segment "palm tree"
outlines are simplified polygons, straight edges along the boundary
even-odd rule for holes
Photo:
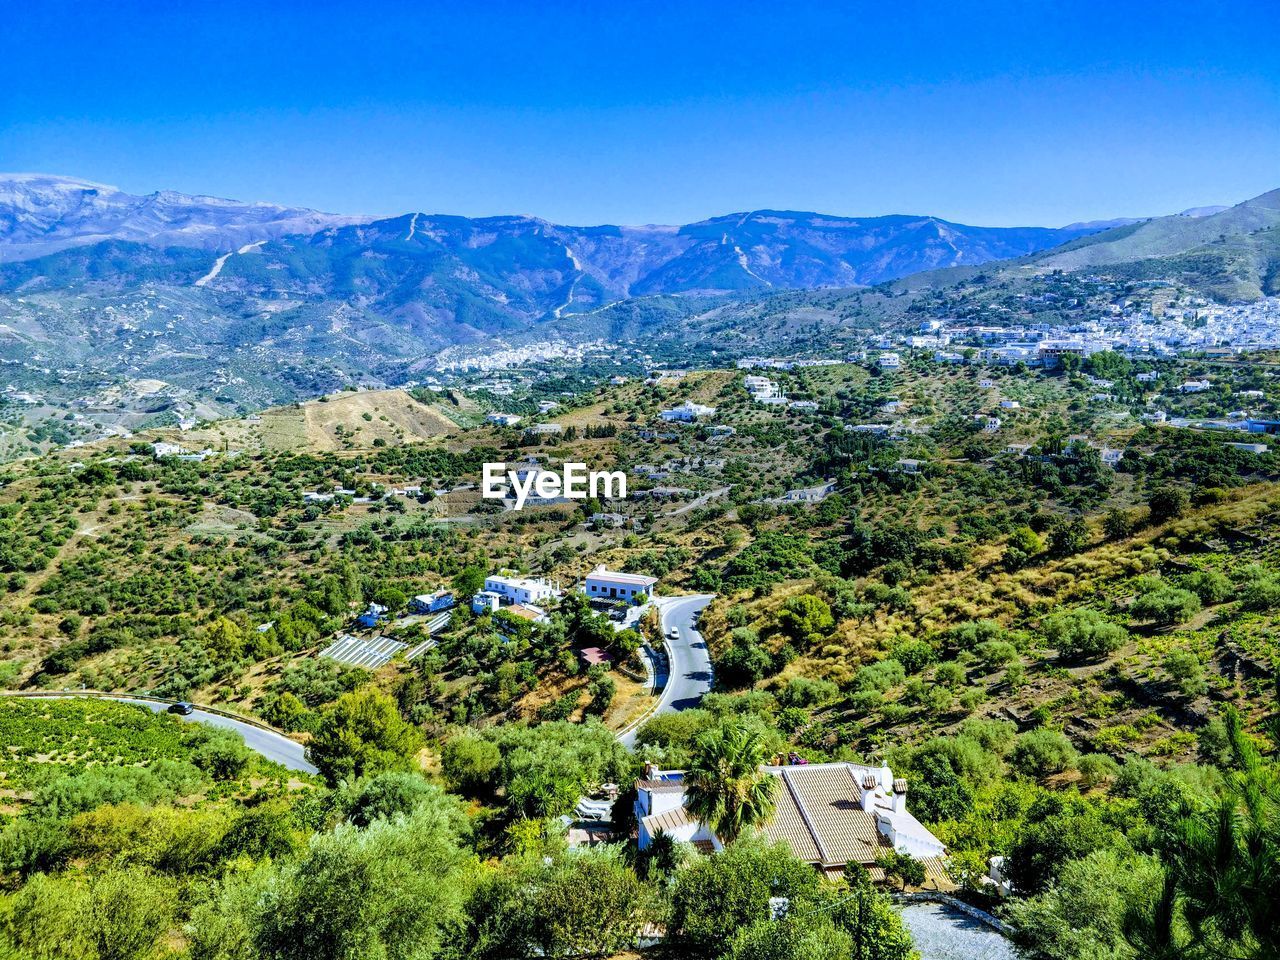
[[[738,718],[731,718],[697,739],[693,763],[685,775],[686,804],[690,813],[704,823],[726,844],[731,843],[748,830],[767,821],[773,814],[777,778],[760,770],[767,749],[761,729]]]
[[[1126,936],[1139,955],[1155,960],[1171,957],[1226,957],[1256,960],[1280,959],[1280,913],[1275,908],[1275,890],[1280,878],[1280,821],[1275,813],[1280,796],[1274,766],[1264,761],[1245,733],[1239,713],[1229,706],[1223,713],[1235,769],[1228,771],[1229,788],[1215,809],[1182,818],[1164,842],[1167,877],[1163,894],[1152,903],[1139,905],[1126,924]]]

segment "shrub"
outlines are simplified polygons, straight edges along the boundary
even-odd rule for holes
[[[936,660],[937,656],[936,652],[930,644],[920,640],[905,640],[895,644],[892,648],[891,653],[892,658],[902,664],[905,671],[908,675],[917,673]]]
[[[1172,681],[1177,685],[1184,695],[1191,697],[1203,695],[1207,690],[1203,667],[1198,657],[1189,650],[1174,650],[1166,654],[1163,663],[1164,669]]]
[[[1028,776],[1041,778],[1066,771],[1076,764],[1077,752],[1065,735],[1059,731],[1041,728],[1020,735],[1014,745],[1011,761],[1016,770]]]
[[[1092,753],[1081,757],[1077,765],[1081,776],[1081,782],[1086,788],[1097,786],[1116,777],[1119,771],[1119,764],[1112,758],[1105,754]]]
[[[965,682],[966,674],[964,667],[956,661],[949,661],[937,667],[936,676],[937,682],[945,687],[954,688],[961,686]]]
[[[1080,609],[1050,616],[1043,621],[1042,630],[1048,642],[1064,657],[1100,657],[1117,649],[1128,640],[1128,632],[1122,627],[1106,620],[1096,610]]]
[[[977,647],[977,654],[984,665],[993,670],[1010,663],[1018,658],[1018,651],[1015,645],[1007,641],[997,640],[990,640],[982,643]]]
[[[874,691],[882,693],[905,682],[906,672],[902,664],[895,659],[886,659],[860,668],[855,676],[855,687],[860,691]]]
[[[1245,572],[1245,577],[1240,587],[1241,605],[1246,610],[1261,612],[1280,606],[1280,578],[1265,568],[1253,564]]]
[[[1135,618],[1164,626],[1169,626],[1187,621],[1201,610],[1201,601],[1197,595],[1188,590],[1169,586],[1158,586],[1138,598],[1130,607],[1130,612]]]
[[[1216,571],[1196,571],[1182,578],[1181,586],[1195,594],[1203,604],[1211,604],[1220,603],[1231,598],[1235,591],[1233,584],[1225,575]]]

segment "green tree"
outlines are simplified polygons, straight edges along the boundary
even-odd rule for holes
[[[1137,528],[1137,523],[1131,511],[1120,508],[1112,508],[1105,516],[1103,522],[1104,535],[1111,540],[1125,540],[1132,536]]]
[[[318,730],[308,749],[308,756],[330,784],[390,770],[410,770],[423,741],[417,729],[402,719],[395,700],[372,687],[365,687],[342,696],[322,713]]]
[[[1191,591],[1166,585],[1158,585],[1136,599],[1128,611],[1137,619],[1151,622],[1163,626],[1170,626],[1188,621],[1201,610],[1201,602],[1199,597]]]
[[[437,785],[426,780],[421,774],[414,772],[387,771],[342,786],[336,799],[347,820],[357,827],[366,827],[378,820],[389,820],[401,815],[407,815],[429,804],[441,809],[443,818],[454,817],[452,826],[459,835],[464,835],[467,828],[455,798],[447,794]]]
[[[469,566],[460,571],[454,578],[452,584],[455,593],[460,600],[467,600],[483,589],[486,576],[483,568],[475,566]]]
[[[472,731],[465,730],[447,739],[441,752],[442,773],[452,789],[471,797],[482,797],[491,795],[494,787],[493,777],[503,757],[497,745]]]
[[[1005,568],[1012,571],[1022,569],[1036,556],[1043,552],[1044,548],[1043,540],[1029,527],[1023,526],[1015,529],[1011,534],[1007,542],[1002,562]]]
[[[779,624],[783,632],[800,647],[810,647],[819,642],[830,633],[835,624],[830,607],[824,600],[811,594],[803,594],[786,600],[779,614]]]
[[[853,955],[853,941],[848,933],[838,928],[827,918],[812,919],[793,917],[787,917],[779,920],[770,919],[760,920],[737,932],[732,939],[727,956],[731,960],[846,960]]]
[[[1130,957],[1124,935],[1125,919],[1129,911],[1145,901],[1148,891],[1159,888],[1163,881],[1162,872],[1154,858],[1126,854],[1115,850],[1105,849],[1090,852],[1085,857],[1065,863],[1056,882],[1047,892],[1032,897],[1010,899],[1007,906],[1008,914],[1019,941],[1050,960],[1076,960],[1083,957]]]
[[[884,871],[886,878],[896,878],[901,884],[903,891],[908,886],[920,887],[925,882],[926,874],[924,866],[919,860],[907,853],[894,850],[889,850],[877,857],[876,863]]]
[[[429,805],[400,820],[378,820],[366,829],[344,826],[312,836],[307,851],[297,860],[279,866],[260,889],[251,921],[253,943],[262,960],[418,960],[437,956],[462,918],[462,873],[469,860],[461,850],[455,829],[456,819],[440,805]]]
[[[698,957],[714,957],[723,954],[737,932],[770,916],[770,898],[785,898],[794,901],[815,895],[821,884],[819,876],[811,866],[796,859],[786,845],[766,845],[754,840],[744,840],[728,847],[714,857],[699,857],[688,867],[677,874],[671,893],[671,914],[668,928],[674,940],[688,953]]]
[[[1116,650],[1128,640],[1128,633],[1122,626],[1109,622],[1099,612],[1089,609],[1079,609],[1049,616],[1042,622],[1042,631],[1050,644],[1059,651],[1060,655],[1067,658],[1097,658]]]
[[[1044,728],[1027,731],[1017,738],[1011,756],[1011,762],[1018,771],[1029,776],[1040,778],[1059,773],[1074,767],[1078,754],[1064,733]]]
[[[13,943],[36,960],[142,960],[153,955],[160,938],[168,933],[175,917],[175,900],[169,883],[141,868],[108,869],[82,881],[71,875],[52,877],[37,875],[24,886],[11,904],[7,927]]]
[[[1179,518],[1185,514],[1190,504],[1190,500],[1188,494],[1180,488],[1168,486],[1161,486],[1152,491],[1148,499],[1148,506],[1150,510],[1152,521],[1157,523]]]
[[[1060,518],[1049,528],[1049,555],[1060,558],[1071,556],[1083,550],[1088,544],[1088,529],[1082,518]]]
[[[616,849],[595,849],[562,858],[537,880],[535,937],[545,957],[608,956],[630,946],[647,915],[648,892],[630,868],[622,862]]]
[[[686,804],[690,813],[706,825],[727,845],[751,829],[767,821],[774,812],[774,796],[778,786],[778,779],[759,769],[766,756],[767,745],[760,727],[746,723],[741,717],[728,717],[716,728],[705,733],[696,741],[692,764],[685,774]]]

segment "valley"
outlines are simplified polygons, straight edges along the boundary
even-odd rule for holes
[[[426,217],[323,226],[303,236],[241,223],[234,250],[107,239],[0,266],[5,388],[0,395],[0,687],[0,720],[12,743],[0,766],[0,922],[29,955],[35,923],[94,929],[84,898],[108,877],[147,949],[200,960],[256,960],[282,923],[295,943],[315,912],[302,904],[334,863],[378,865],[376,922],[335,922],[325,937],[404,943],[380,927],[398,894],[411,890],[414,943],[449,929],[459,958],[571,952],[589,927],[595,955],[617,955],[652,928],[674,954],[716,958],[775,888],[755,887],[740,914],[714,906],[723,889],[776,874],[790,903],[835,914],[815,935],[856,940],[885,960],[911,957],[907,914],[926,945],[946,918],[898,912],[886,889],[950,896],[995,915],[1020,947],[1040,957],[1134,956],[1124,923],[1160,930],[1159,889],[1205,864],[1170,847],[1176,831],[1274,792],[1280,573],[1277,478],[1280,322],[1274,283],[1276,193],[1217,213],[1115,225],[1048,250],[977,248],[971,264],[914,259],[863,286],[850,262],[805,274],[814,244],[868,224],[755,213],[643,237],[664,259],[641,268],[620,254],[637,234],[579,234],[517,217],[484,222]],[[83,690],[262,725],[293,761],[284,768],[223,734]],[[741,840],[730,814],[698,807],[726,777],[767,794]],[[548,479],[575,476],[571,463],[628,479],[580,500]],[[495,470],[518,489],[504,501],[483,495]],[[551,931],[586,884],[599,898]],[[752,258],[777,241],[794,273]],[[1248,947],[1264,921],[1216,937]],[[515,916],[499,930],[486,926],[494,901]],[[1261,805],[1237,829],[1274,829]],[[1106,891],[1082,922],[1081,890]],[[66,732],[64,749],[36,738],[39,728]]]

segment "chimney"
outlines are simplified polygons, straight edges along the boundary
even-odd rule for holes
[[[897,813],[901,813],[906,811],[906,796],[908,788],[907,781],[903,778],[897,778],[893,782],[892,810]]]
[[[868,773],[864,775],[861,784],[861,808],[866,811],[871,811],[874,806],[874,792],[877,785],[877,779],[874,774]]]
[[[652,762],[645,762],[643,769],[643,779],[648,780],[654,780],[658,779],[659,770],[656,764]]]

